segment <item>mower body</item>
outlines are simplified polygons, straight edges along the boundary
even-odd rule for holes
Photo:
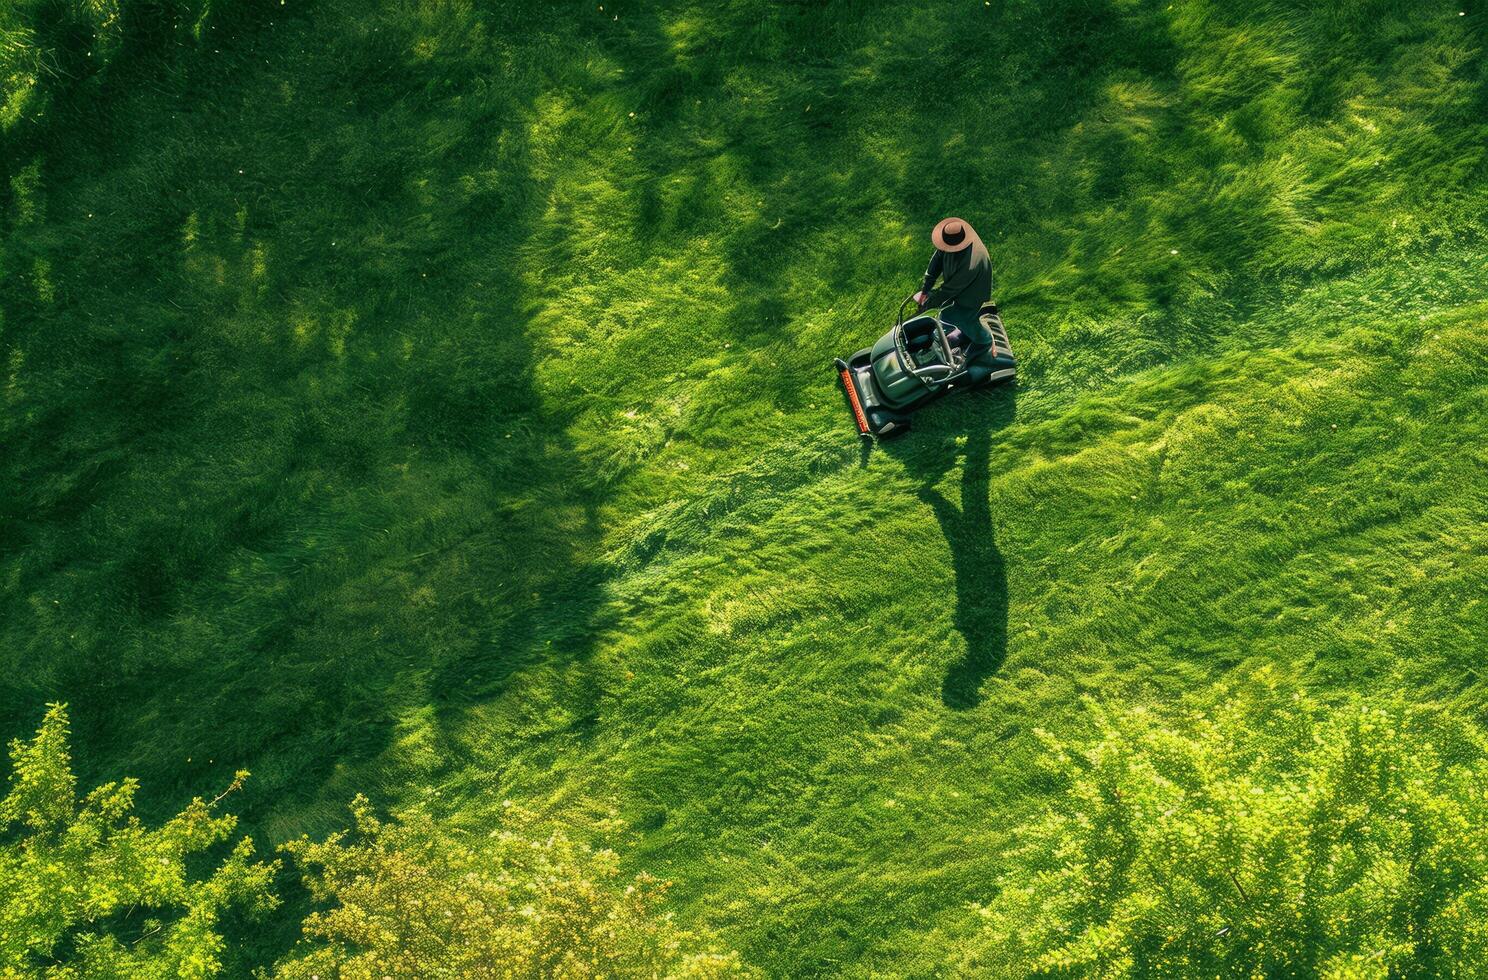
[[[873,346],[834,362],[862,437],[885,439],[904,434],[911,428],[911,414],[947,394],[1009,382],[1016,378],[1016,363],[996,303],[987,303],[980,312],[980,320],[993,337],[993,348],[968,362],[964,354],[969,341],[962,331],[941,319],[939,311],[927,311],[904,320],[905,302],[895,325]]]

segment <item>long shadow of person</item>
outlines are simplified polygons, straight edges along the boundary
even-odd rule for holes
[[[942,684],[942,702],[953,710],[967,710],[980,704],[982,683],[1003,664],[1007,648],[1008,589],[1004,559],[996,543],[990,505],[990,452],[992,432],[1010,423],[1015,415],[1015,391],[1011,386],[992,392],[962,396],[917,416],[914,431],[905,438],[884,444],[887,452],[899,460],[918,484],[917,494],[935,513],[951,552],[956,588],[955,627],[965,640],[964,656],[950,665]],[[965,435],[959,506],[951,502],[937,487],[944,475],[955,464],[957,438]]]

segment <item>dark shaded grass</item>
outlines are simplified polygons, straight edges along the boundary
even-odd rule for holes
[[[87,201],[99,158],[118,160],[106,206],[141,208],[131,221],[57,218],[86,250],[51,260],[61,296],[55,308],[17,302],[35,324],[84,324],[69,345],[37,345],[37,372],[85,364],[66,394],[38,400],[48,415],[18,433],[7,527],[16,554],[38,554],[36,533],[78,535],[92,561],[55,568],[23,566],[15,587],[93,609],[79,650],[36,635],[12,653],[41,667],[6,698],[21,719],[54,690],[67,691],[80,719],[80,756],[104,761],[106,744],[151,743],[135,772],[158,785],[201,790],[234,765],[253,764],[264,794],[310,802],[323,782],[385,752],[405,700],[390,691],[410,687],[438,703],[456,703],[489,679],[458,666],[533,648],[532,631],[553,618],[524,609],[532,592],[558,590],[559,626],[571,634],[598,586],[573,555],[590,527],[561,426],[533,390],[523,321],[526,291],[501,257],[522,242],[534,193],[514,119],[523,109],[514,92],[492,92],[485,105],[441,111],[444,70],[407,64],[402,41],[356,47],[358,59],[315,51],[315,16],[267,25],[283,65],[258,66],[262,35],[228,41],[182,78],[177,92],[141,96],[135,115],[188,116],[178,144],[162,155],[159,132],[109,132],[85,167],[48,169],[53,200]],[[505,137],[486,179],[494,187],[434,211],[407,186],[417,176],[444,193],[455,187],[496,124]],[[434,147],[377,144],[399,115],[427,130],[444,127]],[[308,107],[272,98],[276,75],[313,91]],[[439,609],[382,619],[425,588]],[[492,605],[518,625],[490,630]],[[480,332],[455,344],[451,319]],[[211,623],[191,614],[201,605],[221,610]],[[51,486],[49,473],[69,473],[67,485]],[[105,420],[80,432],[76,419]]]

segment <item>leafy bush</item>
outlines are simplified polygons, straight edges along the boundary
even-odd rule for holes
[[[68,719],[64,705],[53,705],[32,742],[13,742],[11,788],[0,804],[0,977],[38,976],[52,978],[111,977],[203,978],[220,972],[224,943],[218,921],[228,907],[262,914],[277,905],[268,887],[277,864],[254,861],[252,840],[241,839],[211,875],[201,879],[189,869],[200,856],[232,835],[236,818],[214,813],[215,803],[196,799],[180,814],[155,830],[131,815],[137,782],[107,783],[78,800],[68,745]],[[237,788],[248,774],[241,771],[227,793]]]
[[[363,797],[353,803],[355,830],[318,843],[303,839],[285,846],[305,871],[314,898],[335,903],[329,910],[312,914],[305,922],[306,949],[278,967],[281,978],[341,977],[345,980],[372,980],[387,976],[452,977],[564,977],[638,976],[703,978],[746,975],[736,955],[688,952],[699,940],[655,912],[668,884],[643,874],[621,887],[617,857],[611,850],[594,851],[557,832],[536,834],[525,820],[512,815],[511,825],[478,839],[436,826],[426,814],[414,813],[392,822],[377,820]]]
[[[749,975],[736,955],[693,951],[701,940],[656,911],[669,885],[643,873],[622,886],[616,853],[588,848],[558,832],[536,833],[530,820],[511,810],[506,827],[482,838],[440,828],[419,811],[389,823],[376,819],[364,797],[353,803],[355,829],[318,843],[304,838],[284,847],[305,870],[313,897],[334,905],[305,919],[305,944],[276,971],[283,978],[480,977],[589,977],[629,975],[705,978]],[[192,874],[202,855],[231,836],[237,819],[215,813],[216,805],[248,776],[242,771],[227,790],[211,802],[196,799],[179,815],[153,831],[131,814],[137,781],[106,784],[77,800],[65,706],[53,705],[33,741],[13,743],[11,785],[0,810],[0,978],[194,978],[214,976],[223,970],[220,918],[231,907],[257,916],[278,906],[269,885],[280,864],[254,861],[252,841],[244,837],[206,879]]]
[[[1488,777],[1482,738],[1469,726],[1427,706],[1357,701],[1335,708],[1271,685],[1173,727],[1144,711],[1096,712],[1101,736],[1087,748],[1048,740],[1068,805],[1028,827],[996,899],[979,910],[986,920],[961,968],[1023,976],[1058,973],[1091,976],[1314,976],[1483,975],[1488,969],[1488,819],[1483,804]]]

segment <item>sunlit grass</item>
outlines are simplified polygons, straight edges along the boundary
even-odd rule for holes
[[[1402,685],[1476,712],[1484,577],[1485,92],[1479,15],[1440,3],[1214,4],[1203,2],[644,4],[290,3],[274,10],[219,8],[201,27],[215,36],[160,71],[52,105],[45,132],[6,165],[0,306],[0,694],[10,735],[31,731],[48,699],[71,701],[86,781],[139,775],[163,813],[246,765],[245,823],[269,843],[337,827],[358,790],[386,805],[424,795],[451,821],[481,828],[507,797],[575,823],[618,811],[633,828],[627,860],[677,880],[677,907],[772,973],[928,974],[998,875],[1007,830],[1045,800],[1032,728],[1080,737],[1083,693],[1182,713],[1236,667],[1261,664],[1327,692]],[[923,271],[933,220],[952,211],[973,221],[989,244],[1022,376],[1017,391],[953,399],[927,412],[906,442],[862,451],[835,386],[829,360],[870,343]],[[262,932],[242,962],[268,962],[288,937]]]

